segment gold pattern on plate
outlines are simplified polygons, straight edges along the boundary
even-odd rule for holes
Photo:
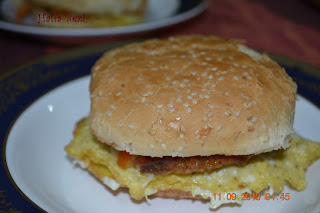
[[[0,213],[21,213],[23,212],[18,210],[13,206],[12,202],[9,202],[5,200],[5,197],[4,192],[6,191],[0,191]]]

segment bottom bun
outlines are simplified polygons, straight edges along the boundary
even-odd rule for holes
[[[241,195],[245,192],[251,193],[252,192],[259,193],[266,189],[272,188],[275,193],[280,193],[287,183],[293,188],[297,190],[302,190],[306,187],[305,174],[307,167],[315,160],[320,157],[320,144],[303,139],[295,134],[290,141],[291,145],[285,150],[278,150],[254,156],[249,161],[245,166],[227,166],[210,172],[198,173],[183,175],[172,174],[168,175],[157,175],[142,173],[136,168],[132,167],[125,169],[120,168],[117,164],[118,155],[118,151],[106,144],[100,143],[91,132],[89,126],[89,119],[83,119],[78,123],[74,132],[74,138],[70,144],[65,147],[68,154],[83,168],[88,170],[103,183],[113,190],[123,187],[128,188],[130,194],[133,199],[140,200],[149,196],[154,197],[161,197],[179,199],[193,199],[210,200],[210,208],[216,208],[222,204],[227,203],[236,203],[241,204]],[[231,193],[236,193],[236,199],[232,200],[227,197]],[[215,199],[214,193],[221,193],[221,201]]]
[[[151,195],[151,197],[160,197],[164,198],[181,199],[187,199],[204,200],[208,200],[211,198],[204,198],[199,195],[193,196],[191,191],[186,191],[170,189],[166,189],[168,190],[159,191]]]

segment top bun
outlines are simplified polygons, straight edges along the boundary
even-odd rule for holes
[[[293,125],[297,86],[281,67],[267,56],[258,53],[244,46],[237,40],[225,40],[217,37],[195,36],[179,36],[161,40],[148,40],[144,42],[131,44],[124,47],[107,52],[96,63],[92,70],[90,89],[91,95],[91,130],[99,140],[112,146],[119,150],[127,151],[131,154],[156,157],[169,156],[206,156],[219,154],[228,155],[244,155],[261,153],[289,147],[288,141],[293,130]]]

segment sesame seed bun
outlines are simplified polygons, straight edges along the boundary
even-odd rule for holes
[[[156,157],[169,156],[177,156],[186,157],[190,156],[231,155],[243,155],[256,154],[289,147],[288,141],[293,131],[293,125],[297,86],[281,67],[267,56],[260,54],[245,46],[239,40],[225,40],[217,37],[197,36],[181,36],[158,40],[148,40],[144,42],[131,44],[127,46],[107,52],[98,60],[92,70],[92,75],[90,87],[91,99],[90,126],[92,131],[99,140],[112,146],[119,150],[126,151],[131,154]]]

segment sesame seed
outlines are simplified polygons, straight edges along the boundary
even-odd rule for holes
[[[241,112],[240,110],[235,113],[235,114],[237,117],[240,116]]]
[[[252,124],[254,123],[250,122],[249,121],[248,126],[252,127],[254,125]]]
[[[200,93],[199,96],[200,98],[204,98],[204,94]]]
[[[227,91],[225,94],[227,97],[231,94]]]
[[[181,118],[181,116],[177,116],[176,119],[176,120],[180,120]]]
[[[183,139],[184,137],[184,135],[182,134],[180,134],[180,139]]]
[[[195,75],[198,73],[194,71],[190,74]]]
[[[244,97],[245,96],[244,93],[240,93],[240,97]]]
[[[154,147],[154,145],[153,144],[149,144],[149,146],[152,150]]]
[[[142,81],[142,77],[138,77],[138,81]]]
[[[214,88],[216,87],[216,84],[212,84],[211,87]]]
[[[214,105],[210,103],[209,104],[208,103],[209,107],[213,109],[214,107]]]
[[[161,144],[161,148],[164,150],[166,150],[166,145],[165,144]]]
[[[116,107],[112,104],[110,107],[113,109],[116,109]]]
[[[245,65],[240,66],[243,68],[247,68],[248,66],[244,64]]]
[[[206,122],[208,119],[208,117],[204,117],[203,116],[202,121]]]
[[[124,123],[123,121],[119,123],[119,127],[121,127],[125,124]]]
[[[151,135],[155,135],[155,131],[152,129],[151,128],[149,132]]]
[[[211,68],[211,70],[215,71],[219,68],[216,67],[212,67],[214,68]]]
[[[257,117],[253,117],[252,122],[254,122],[258,121],[258,118]]]
[[[192,110],[189,106],[187,109],[188,113],[191,113],[192,111]]]
[[[210,57],[206,57],[205,60],[209,61],[212,60]]]
[[[210,96],[206,94],[205,93],[204,98],[209,99],[210,97]]]
[[[200,135],[197,135],[196,138],[196,140],[199,140],[200,139]]]
[[[222,129],[222,125],[220,125],[217,127],[217,131],[216,129],[217,132],[221,130]]]
[[[201,76],[204,76],[202,77],[207,76],[207,73],[206,72],[202,73]]]
[[[192,91],[189,89],[187,89],[187,93],[190,93]]]
[[[202,88],[201,91],[205,92],[207,90],[204,88]]]
[[[257,101],[256,102],[255,100],[251,102],[255,105],[257,104]]]
[[[162,105],[157,105],[157,108],[162,108],[164,106]]]
[[[175,110],[175,108],[170,108],[169,110],[170,112],[174,112]]]
[[[185,78],[186,79],[182,79],[186,82],[189,82],[189,80]]]
[[[222,71],[221,74],[226,74],[228,72],[226,71]]]
[[[159,121],[159,124],[163,124],[163,120],[161,118]]]
[[[189,105],[189,103],[184,103],[183,105],[186,107],[190,106]]]
[[[192,96],[187,96],[188,99],[192,99]]]
[[[197,101],[198,100],[194,99],[191,101],[195,104],[197,104]]]
[[[213,79],[213,75],[209,75],[208,77],[210,80]]]
[[[220,81],[226,78],[224,77],[220,77],[218,80]]]
[[[215,112],[210,112],[208,115],[208,117],[212,117],[214,113]]]
[[[185,130],[184,126],[180,125],[180,131],[182,132],[186,132],[186,128]]]
[[[143,102],[147,99],[144,97],[142,97],[141,100]]]
[[[252,77],[251,76],[247,76],[248,79],[251,80],[252,80]]]
[[[236,80],[239,80],[239,77],[237,76],[232,77]]]
[[[179,81],[175,80],[172,82],[173,85],[177,83]]]
[[[174,104],[170,103],[166,106],[171,107],[173,107],[173,105]]]
[[[182,89],[183,87],[184,89],[185,85],[184,83],[180,83],[179,85]]]
[[[109,111],[106,112],[106,113],[109,118],[111,116],[111,112]]]
[[[200,132],[198,129],[196,132],[195,130],[195,135],[199,135],[199,131]]]
[[[193,96],[197,95],[197,92],[192,92],[191,95]]]
[[[128,127],[128,128],[133,129],[134,129],[134,125],[133,124],[129,124]]]
[[[177,102],[182,102],[182,97],[180,95],[177,99]]]
[[[119,96],[123,93],[121,91],[119,92],[114,95]]]
[[[204,141],[205,141],[209,138],[207,136],[203,136],[201,139]]]
[[[212,130],[214,127],[212,125],[208,124],[207,124]]]
[[[248,75],[248,73],[247,72],[243,72],[244,75]]]
[[[252,103],[250,101],[248,104],[248,108],[251,108],[252,107]]]
[[[242,104],[247,108],[249,108],[247,103],[245,102]]]

